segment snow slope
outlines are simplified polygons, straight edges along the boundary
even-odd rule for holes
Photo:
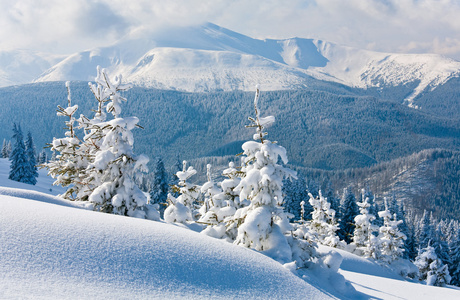
[[[163,299],[167,298],[210,299],[328,299],[337,297],[333,281],[329,286],[316,277],[310,276],[304,281],[273,260],[257,252],[200,234],[185,228],[164,223],[100,213],[74,207],[75,203],[63,200],[51,195],[27,189],[14,188],[15,183],[7,179],[8,160],[0,158],[0,299]],[[343,259],[340,271],[361,294],[354,294],[350,299],[459,299],[460,291],[447,288],[430,287],[405,281],[393,272],[374,263],[344,251],[334,250],[339,252]],[[41,174],[37,189],[46,188],[52,180]],[[332,248],[320,247],[319,252],[329,252]],[[4,195],[8,192],[16,191],[15,196]]]
[[[405,101],[410,105],[416,96],[427,88],[433,88],[460,74],[460,62],[432,54],[396,54],[375,52],[342,46],[319,40],[296,38],[280,40],[260,40],[251,38],[212,24],[208,23],[201,26],[181,28],[170,28],[155,32],[140,32],[124,38],[112,46],[76,53],[68,57],[39,76],[35,81],[92,80],[97,64],[106,67],[112,74],[122,74],[129,82],[148,87],[196,92],[208,91],[253,90],[256,84],[260,84],[263,90],[295,89],[309,86],[312,77],[322,80],[338,82],[349,86],[363,88],[397,86],[418,82],[415,88]]]

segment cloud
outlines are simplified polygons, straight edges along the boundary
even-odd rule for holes
[[[129,32],[141,29],[152,30],[172,25],[191,25],[209,21],[247,35],[258,38],[286,38],[295,36],[321,39],[351,46],[389,52],[399,52],[403,51],[440,53],[460,60],[460,2],[456,0],[270,0],[263,1],[249,0],[82,0],[78,1],[64,0],[3,0],[0,5],[0,48],[23,47],[34,47],[71,52],[111,43]]]

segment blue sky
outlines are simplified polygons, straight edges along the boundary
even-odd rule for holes
[[[8,50],[20,48],[67,54],[99,46],[109,45],[126,34],[140,30],[157,30],[170,25],[192,25],[208,21],[235,31],[257,38],[285,38],[294,37],[315,38],[355,47],[378,51],[412,53],[437,53],[460,60],[460,0],[267,0],[263,1],[247,0],[58,0],[2,0],[0,4],[0,50]]]

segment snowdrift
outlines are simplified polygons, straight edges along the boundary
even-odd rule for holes
[[[95,298],[209,298],[310,299],[329,299],[329,295],[299,278],[268,257],[253,251],[202,235],[183,228],[163,223],[106,214],[16,197],[1,195],[0,200],[0,298],[78,298],[82,299]]]

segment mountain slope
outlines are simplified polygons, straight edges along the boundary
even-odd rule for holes
[[[460,62],[432,54],[396,54],[375,52],[346,47],[319,40],[296,38],[280,40],[260,40],[251,38],[212,24],[208,23],[201,26],[182,28],[171,28],[160,32],[140,33],[124,38],[112,46],[73,54],[38,77],[35,82],[73,80],[89,80],[93,77],[97,64],[105,67],[115,74],[121,73],[129,81],[140,86],[196,92],[210,91],[253,90],[256,84],[261,84],[263,90],[278,90],[308,87],[310,78],[337,82],[351,87],[366,88],[392,87],[416,83],[412,91],[405,97],[406,103],[413,106],[413,99],[427,88],[431,89],[460,74]]]

